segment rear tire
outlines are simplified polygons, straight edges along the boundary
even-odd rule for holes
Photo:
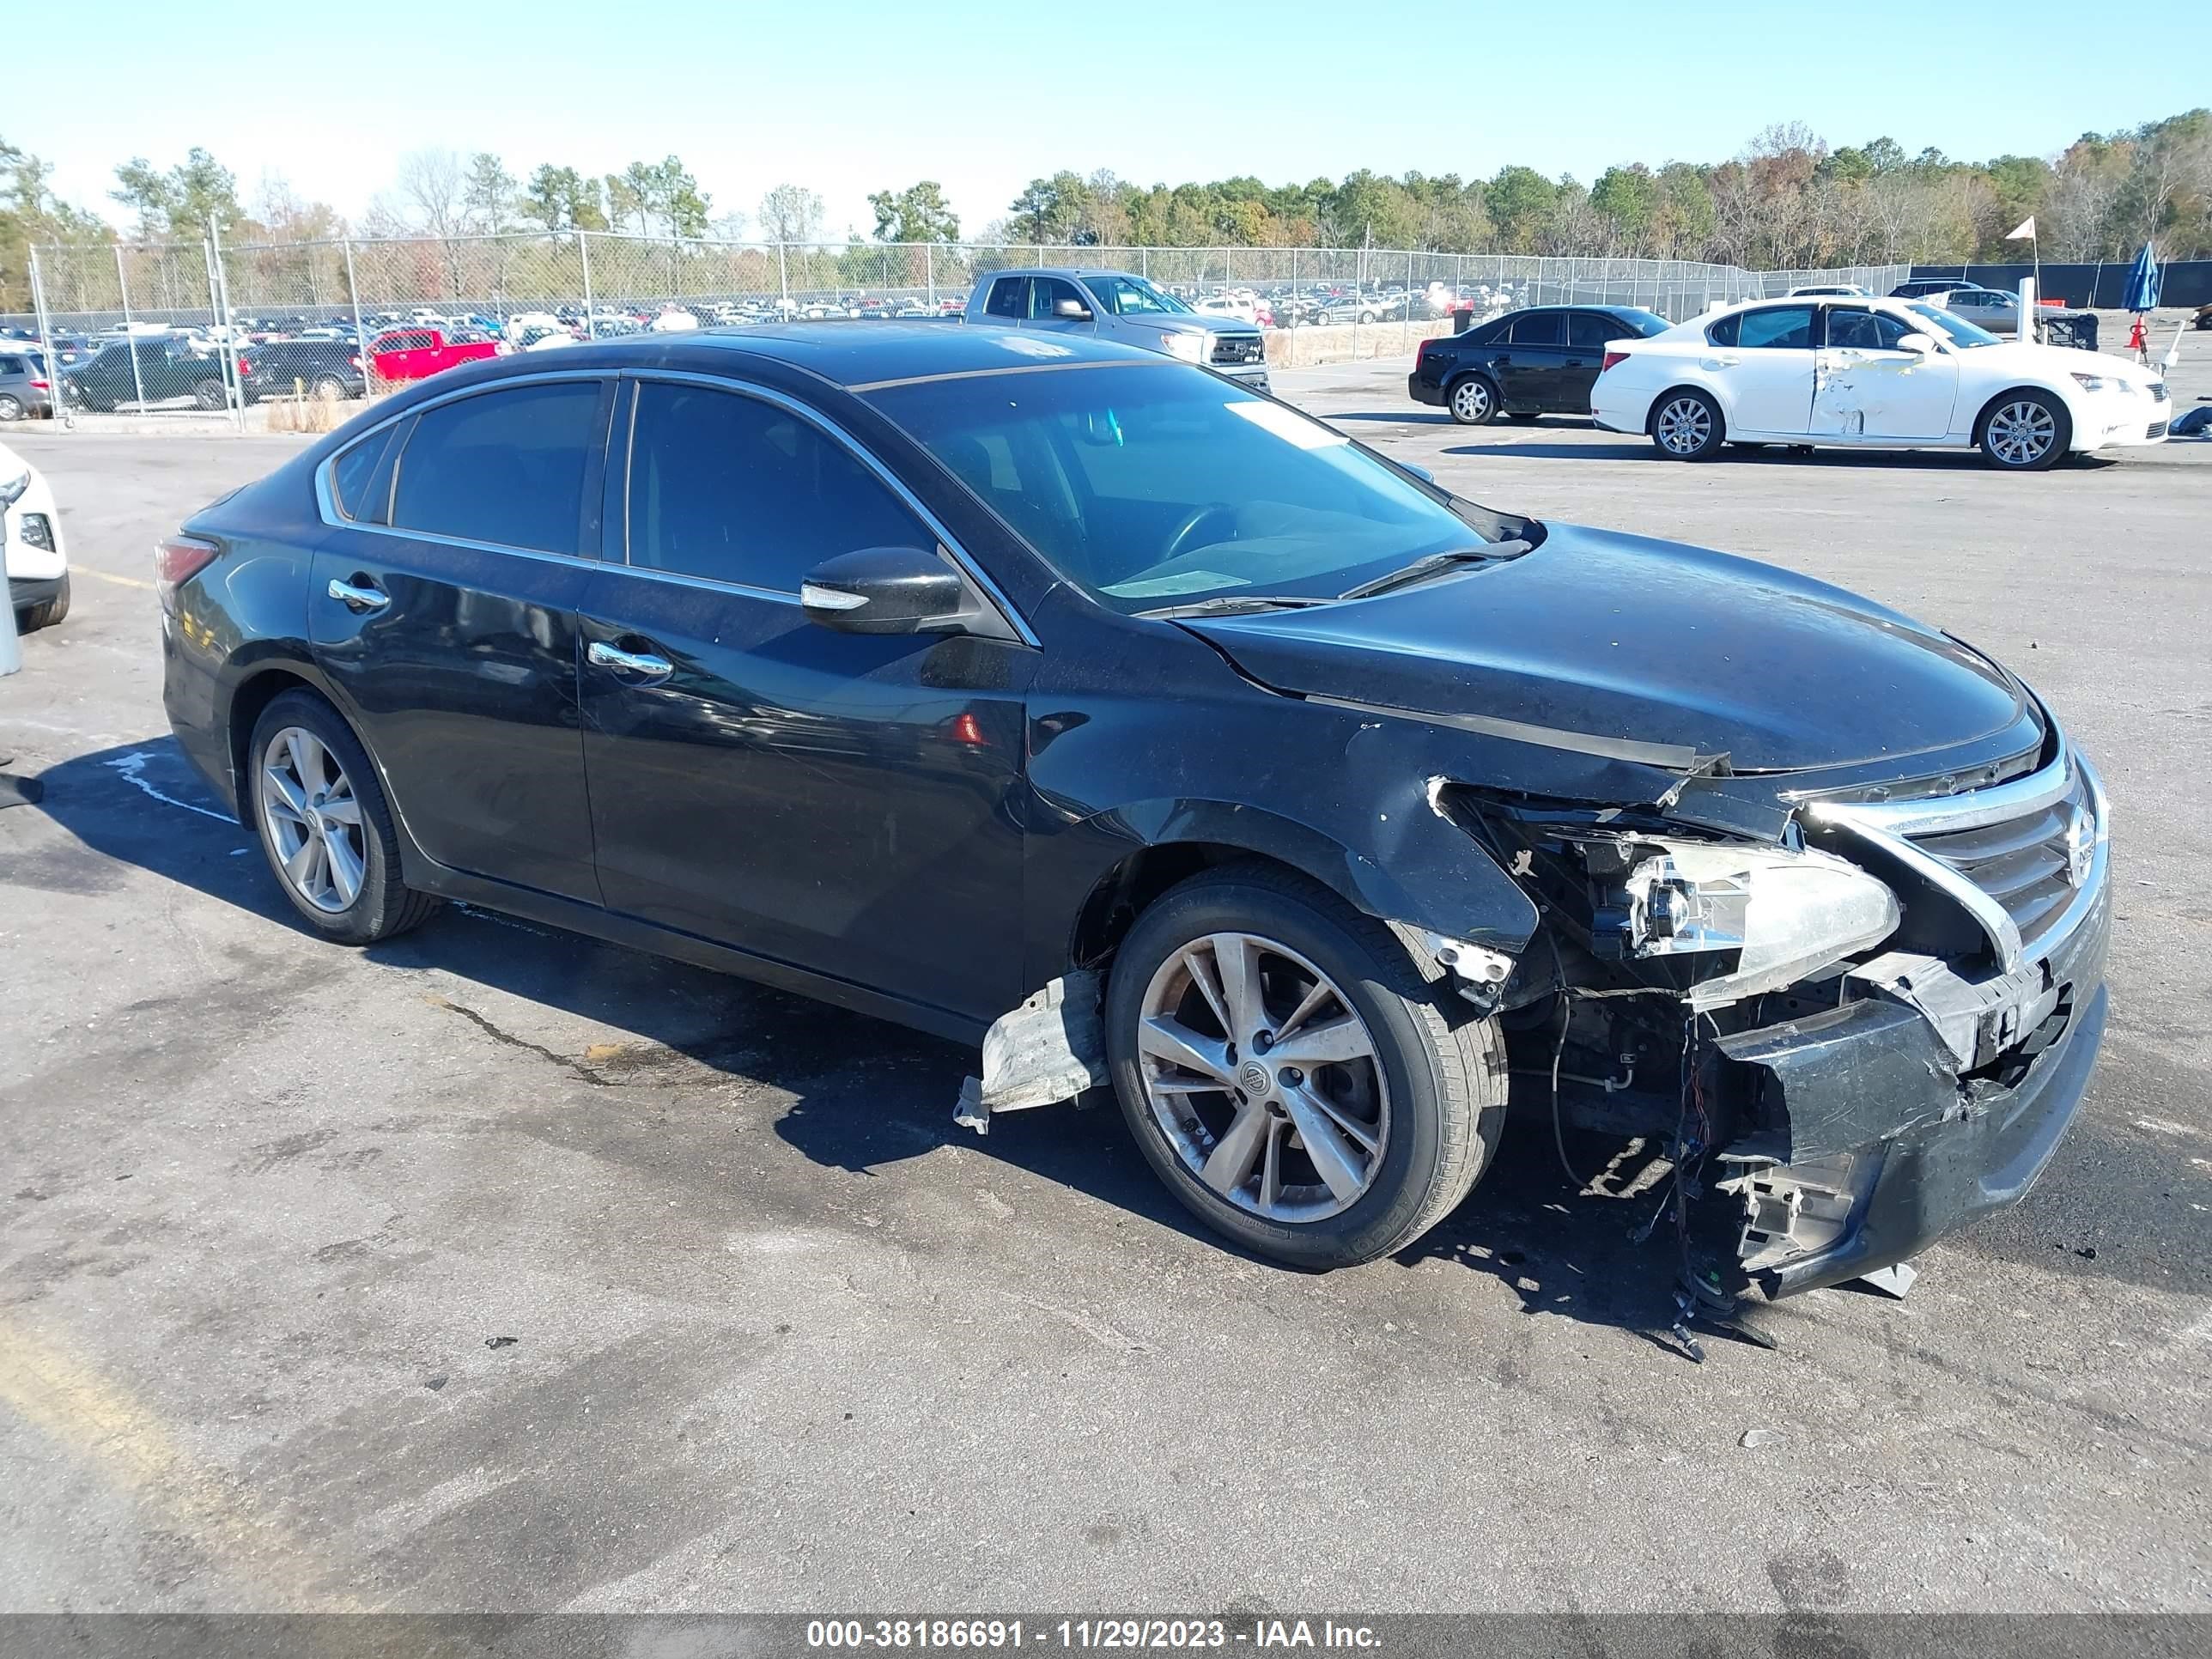
[[[1490,423],[1498,410],[1498,390],[1494,382],[1480,373],[1464,377],[1451,386],[1447,396],[1447,408],[1456,424],[1480,425]]]
[[[1647,428],[1658,451],[1668,459],[1688,461],[1709,460],[1722,453],[1726,442],[1724,422],[1717,404],[1710,395],[1693,387],[1674,387],[1655,400]]]
[[[1244,1249],[1297,1268],[1324,1270],[1369,1262],[1407,1248],[1458,1206],[1487,1166],[1502,1130],[1508,1090],[1502,1030],[1428,984],[1395,933],[1316,884],[1273,865],[1226,866],[1180,884],[1142,913],[1116,954],[1106,1002],[1107,1044],[1117,1097],[1143,1154],[1182,1204],[1210,1227]],[[1200,1037],[1208,1071],[1162,1055],[1176,1031]],[[1251,996],[1240,999],[1224,960],[1248,962]],[[1240,1047],[1224,1026],[1250,1025]],[[1218,994],[1231,1017],[1224,1022],[1212,1012]],[[1305,1021],[1297,1006],[1318,997]]]
[[[15,611],[18,633],[27,633],[57,624],[66,617],[70,611],[71,596],[69,575],[64,572],[56,593],[51,598]]]
[[[196,404],[200,410],[210,411],[224,409],[228,401],[223,382],[218,379],[198,381],[194,387],[193,394]]]
[[[317,398],[335,401],[342,400],[349,397],[349,389],[346,382],[341,378],[333,374],[325,374],[318,377],[312,384],[311,393]]]
[[[11,395],[0,394],[0,422],[12,423],[24,418],[24,406],[19,399]]]
[[[398,833],[374,765],[349,726],[327,701],[307,690],[292,690],[275,697],[256,723],[247,750],[248,766],[240,783],[250,821],[280,888],[301,920],[318,935],[336,943],[365,946],[408,932],[435,913],[438,899],[408,890],[401,882]]]

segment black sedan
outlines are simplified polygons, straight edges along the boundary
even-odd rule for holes
[[[1516,420],[1532,420],[1545,413],[1589,414],[1589,392],[1603,366],[1605,346],[1611,340],[1655,336],[1671,325],[1662,317],[1640,308],[1623,307],[1548,306],[1520,309],[1461,332],[1423,342],[1408,381],[1408,394],[1417,402],[1445,407],[1461,424],[1486,424],[1501,412]]]
[[[2094,774],[2018,679],[1948,636],[1817,581],[1717,554],[1482,508],[1212,372],[1100,341],[892,325],[652,337],[462,368],[402,392],[187,523],[159,552],[167,708],[184,750],[256,835],[292,911],[325,939],[374,945],[459,899],[719,968],[983,1047],[964,1122],[1110,1085],[1146,1157],[1192,1212],[1249,1249],[1306,1267],[1361,1263],[1407,1247],[1458,1204],[1492,1160],[1516,1074],[1542,1119],[1648,1135],[1675,1161],[1668,1248],[1717,1252],[1697,1281],[1790,1291],[1875,1270],[2026,1189],[2050,1158],[2081,1095],[2106,1019],[2106,816]]]

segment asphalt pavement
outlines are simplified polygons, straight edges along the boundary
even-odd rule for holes
[[[2015,478],[1959,457],[1770,453],[1686,467],[1575,420],[1465,429],[1404,399],[1402,362],[1285,373],[1287,396],[1484,502],[1725,547],[1823,576],[1941,623],[2021,669],[2101,765],[2117,808],[2113,1023],[2081,1121],[2023,1205],[1929,1251],[1905,1302],[1838,1289],[1761,1310],[1778,1351],[1716,1340],[1698,1366],[1668,1342],[1666,1255],[1629,1243],[1638,1202],[1577,1198],[1542,1127],[1518,1124],[1470,1202],[1407,1258],[1319,1278],[1243,1260],[1195,1229],[1152,1178],[1110,1107],[1004,1116],[979,1140],[951,1121],[969,1053],[852,1016],[529,924],[462,909],[365,954],[323,945],[294,927],[245,832],[216,813],[165,733],[149,547],[191,508],[291,453],[293,439],[9,434],[58,492],[76,568],[76,609],[0,687],[0,748],[46,799],[0,814],[0,1610],[854,1609],[2212,1610],[2212,444],[2185,445]],[[2181,408],[2212,386],[2212,336],[2177,374]]]

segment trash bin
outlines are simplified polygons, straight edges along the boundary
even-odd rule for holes
[[[1474,315],[1474,307],[1467,306],[1455,306],[1449,313],[1454,333],[1464,333],[1473,326]]]

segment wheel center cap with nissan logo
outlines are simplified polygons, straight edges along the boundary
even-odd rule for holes
[[[1265,1095],[1269,1090],[1272,1079],[1267,1068],[1255,1060],[1246,1060],[1239,1071],[1239,1083],[1247,1093],[1255,1096]]]

